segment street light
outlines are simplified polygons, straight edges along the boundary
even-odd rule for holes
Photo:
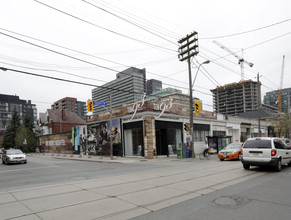
[[[195,77],[195,78],[192,85],[191,82],[191,73],[189,74],[189,78],[190,94],[190,103],[189,101],[190,109],[189,113],[190,119],[190,133],[192,141],[192,146],[191,144],[192,152],[192,157],[195,158],[194,143],[194,131],[193,114],[193,96],[192,94],[194,83],[196,79],[197,75],[199,71],[199,68],[204,64],[209,64],[210,62],[211,61],[207,60],[200,64],[199,64]]]
[[[194,87],[194,84],[198,74],[200,67],[204,64],[209,64],[210,62],[210,60],[207,60],[203,62],[204,63],[199,64],[195,77],[193,81],[192,88]]]

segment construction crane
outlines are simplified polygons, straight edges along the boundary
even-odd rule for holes
[[[242,55],[240,56],[239,56],[234,52],[228,48],[226,47],[222,44],[216,41],[213,41],[213,43],[214,43],[220,47],[221,48],[225,50],[229,53],[236,57],[238,60],[238,64],[240,64],[241,68],[241,80],[244,80],[244,63],[248,64],[251,68],[254,64],[247,61],[243,58],[243,49],[242,50]]]
[[[282,112],[282,101],[281,103],[282,95],[282,87],[283,83],[284,67],[285,59],[285,55],[283,55],[283,58],[281,70],[281,74],[280,83],[279,94],[276,95],[277,100],[277,104],[279,112]]]

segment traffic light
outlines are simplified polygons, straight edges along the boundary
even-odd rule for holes
[[[114,127],[114,134],[117,134],[118,130],[118,128]]]
[[[201,112],[201,101],[195,101],[194,108],[195,106],[195,112],[196,114],[200,114]]]
[[[191,124],[187,123],[185,124],[184,125],[184,130],[189,131],[190,129],[190,125]]]
[[[91,100],[87,100],[87,108],[88,112],[93,112],[93,101]]]

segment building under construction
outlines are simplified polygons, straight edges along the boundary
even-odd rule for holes
[[[251,111],[258,110],[258,102],[260,99],[260,83],[256,82],[249,80],[244,80],[246,81],[241,81],[237,83],[233,83],[222,86],[210,91],[213,93],[213,103],[215,113],[220,113],[226,115],[237,115],[241,113]]]

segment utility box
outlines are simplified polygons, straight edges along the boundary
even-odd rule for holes
[[[182,148],[177,148],[177,157],[178,159],[182,159]]]

